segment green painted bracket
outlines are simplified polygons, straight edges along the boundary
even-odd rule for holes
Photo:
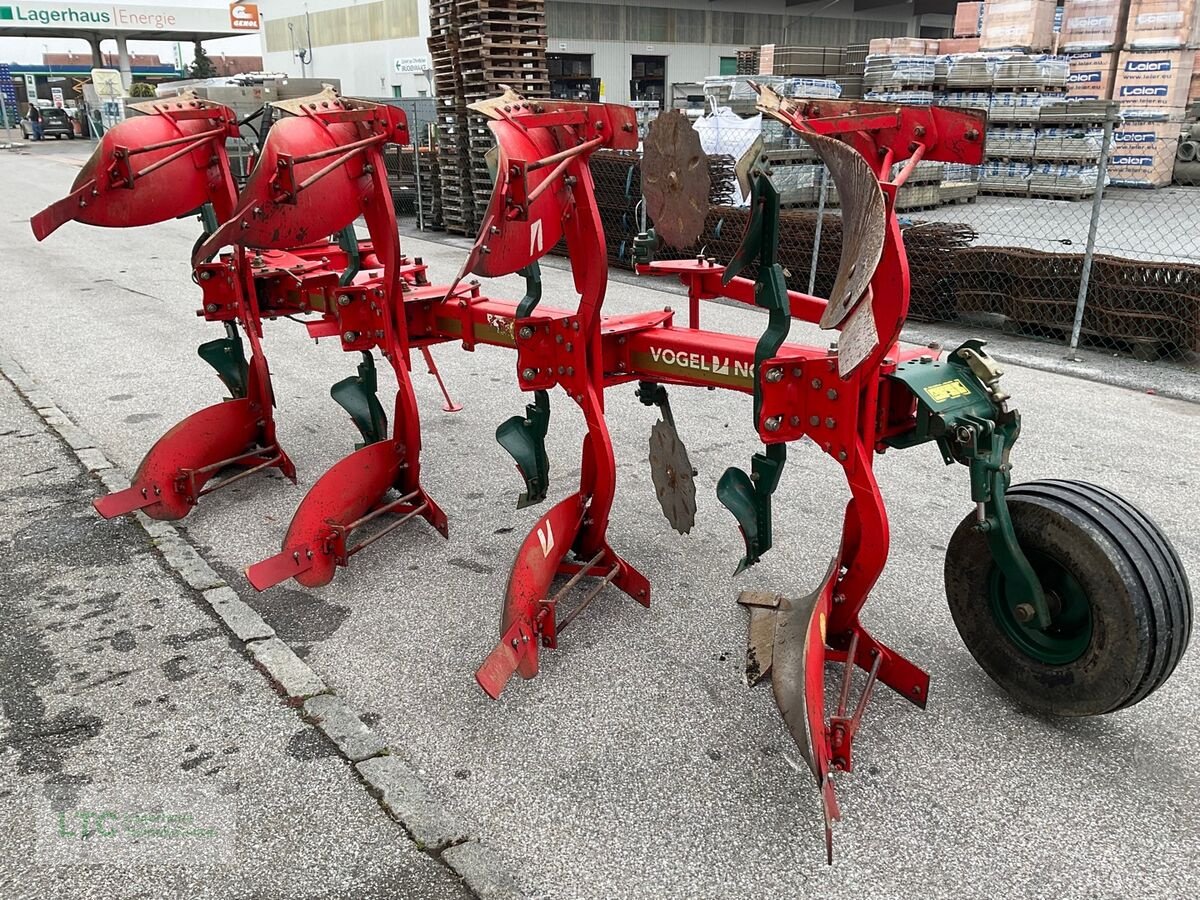
[[[525,277],[526,287],[526,293],[517,306],[515,318],[526,318],[532,315],[542,297],[542,283],[539,264],[535,260],[519,272]]]
[[[193,244],[193,254],[208,237],[216,231],[219,225],[215,210],[210,202],[206,202],[197,210],[187,214],[189,216],[198,214],[202,225],[202,233]],[[214,257],[209,257],[206,262],[210,261]]]
[[[745,554],[734,572],[735,576],[760,560],[772,545],[771,496],[778,485],[786,458],[786,444],[767,445],[764,452],[756,453],[752,458],[752,471],[750,475],[736,467],[729,467],[719,479],[716,492],[718,500],[735,516],[745,543]]]
[[[675,429],[675,424],[670,405],[669,397],[666,388],[656,382],[648,381],[639,381],[635,395],[644,406],[657,406],[664,421]]]
[[[526,405],[526,416],[514,416],[502,423],[496,430],[496,439],[513,458],[521,475],[525,481],[526,489],[519,497],[517,505],[518,510],[545,500],[549,484],[549,461],[545,446],[550,414],[549,393],[543,390],[534,391],[534,403]]]
[[[944,361],[934,361],[931,356],[902,363],[889,378],[906,386],[917,399],[916,421],[912,431],[887,439],[889,445],[901,449],[934,440],[947,464],[958,463],[968,466],[971,495],[978,512],[977,528],[985,535],[991,555],[1007,581],[1009,596],[1014,605],[1027,603],[1034,608],[1038,625],[1048,628],[1051,619],[1044,592],[1016,537],[1004,498],[1011,479],[1010,451],[1021,431],[1020,414],[1007,405],[1007,395],[999,390],[1000,369],[986,352],[982,341],[969,340],[947,356]]]
[[[230,322],[225,322],[226,337],[206,342],[199,346],[197,352],[202,359],[215,369],[220,379],[225,385],[233,399],[244,399],[248,393],[249,368],[237,326]]]
[[[377,396],[377,377],[373,357],[368,351],[362,351],[363,360],[358,366],[358,375],[347,378],[334,384],[330,390],[330,395],[347,413],[364,438],[363,442],[356,444],[356,449],[384,440],[388,432],[387,416]]]
[[[348,255],[348,265],[339,279],[339,286],[345,286],[350,285],[361,269],[361,258],[359,250],[357,235],[352,223],[345,226],[338,234],[338,244]]]
[[[762,388],[758,375],[764,362],[774,357],[788,336],[791,321],[785,276],[778,260],[779,217],[780,203],[778,193],[768,178],[760,173],[754,179],[751,186],[751,218],[738,249],[725,272],[725,283],[749,265],[757,263],[758,270],[755,285],[755,303],[768,311],[768,325],[756,345],[753,413],[755,423],[759,421],[762,404]],[[778,486],[787,455],[786,443],[766,445],[765,451],[753,455],[750,475],[737,468],[728,468],[718,481],[717,498],[735,516],[746,545],[746,554],[736,569],[735,575],[757,562],[772,545],[771,496]]]
[[[650,227],[647,231],[638,233],[634,238],[632,246],[633,261],[635,265],[648,265],[653,262],[655,250],[659,247],[660,241],[653,227]]]

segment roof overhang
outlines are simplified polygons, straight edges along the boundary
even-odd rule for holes
[[[180,41],[205,40],[259,32],[260,24],[256,3],[234,1],[226,6],[204,7],[177,5],[154,6],[81,2],[49,2],[45,0],[30,0],[23,2],[0,1],[0,37],[50,37],[83,38],[121,35],[142,40]]]

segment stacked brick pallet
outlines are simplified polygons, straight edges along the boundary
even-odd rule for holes
[[[495,144],[485,119],[467,109],[469,104],[497,96],[506,85],[528,97],[545,97],[549,94],[544,0],[430,0],[431,36],[429,40],[435,75],[435,85],[439,106],[439,130],[438,153],[442,191],[442,217],[448,231],[469,235],[476,233],[494,185],[485,157]]]
[[[1196,45],[1200,38],[1200,18],[1194,0],[1068,0],[1064,12],[1064,49],[1071,53],[1073,96],[1104,97],[1118,101],[1124,123],[1114,135],[1114,151],[1109,162],[1109,176],[1115,184],[1136,187],[1160,187],[1171,182],[1180,131],[1192,85]]]

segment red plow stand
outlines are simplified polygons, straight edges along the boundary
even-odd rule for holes
[[[985,116],[972,112],[848,101],[791,102],[762,87],[759,108],[809,142],[829,168],[842,202],[843,252],[829,299],[788,290],[777,259],[779,202],[766,168],[750,161],[751,223],[733,260],[653,261],[659,240],[687,247],[699,236],[698,139],[673,113],[659,117],[646,141],[647,207],[658,228],[638,238],[639,275],[678,278],[689,290],[689,320],[680,326],[670,310],[605,317],[607,255],[587,159],[595,149],[632,150],[639,145],[634,112],[618,105],[527,100],[511,92],[472,108],[487,119],[499,147],[496,183],[483,226],[463,268],[449,285],[431,284],[423,262],[402,256],[382,159],[383,144],[408,141],[405,117],[393,108],[326,93],[283,104],[241,195],[233,191],[223,140],[237,125],[228,109],[194,99],[138,105],[144,114],[110,131],[67,198],[33,218],[39,240],[70,219],[105,226],[144,224],[200,210],[207,225],[192,257],[206,320],[224,323],[227,336],[200,348],[233,396],[177,424],[147,455],[128,490],[96,502],[106,517],[139,508],[160,519],[184,516],[202,494],[265,467],[295,472],[274,438],[272,393],[261,342],[263,321],[300,317],[312,337],[338,337],[344,350],[361,354],[357,372],[331,389],[364,440],[320,478],[300,503],[278,555],[248,567],[247,578],[261,591],[292,577],[305,586],[323,585],[360,550],[417,516],[446,535],[447,517],[420,484],[420,428],[411,375],[413,349],[442,386],[428,348],[435,343],[513,348],[516,381],[533,400],[496,430],[525,484],[519,507],[546,500],[550,465],[545,446],[553,391],[579,406],[585,425],[579,484],[537,520],[517,551],[505,595],[497,644],[475,673],[481,688],[496,699],[514,675],[536,676],[541,648],[555,649],[560,634],[608,584],[648,606],[649,581],[607,543],[617,472],[603,404],[606,388],[636,382],[640,401],[661,411],[650,438],[652,475],[666,519],[683,534],[694,526],[694,475],[671,411],[666,385],[739,391],[753,396],[753,426],[763,445],[746,471],[730,467],[718,481],[717,496],[734,516],[746,546],[738,571],[757,562],[773,543],[771,498],[784,473],[788,444],[807,437],[844,471],[849,490],[839,549],[819,587],[805,597],[744,591],[738,601],[749,610],[748,683],[769,677],[782,714],[820,789],[831,861],[831,822],[839,816],[831,773],[853,768],[852,747],[879,682],[924,708],[929,675],[864,629],[858,616],[890,553],[888,516],[872,467],[876,453],[933,442],[946,462],[966,466],[973,508],[953,535],[946,561],[946,587],[955,624],[982,667],[1021,702],[1046,713],[1093,716],[1138,702],[1167,680],[1189,642],[1191,589],[1168,538],[1131,504],[1096,486],[1063,480],[1010,485],[1010,453],[1021,422],[981,341],[969,341],[946,356],[898,345],[910,298],[908,268],[894,204],[897,190],[920,159],[979,164]],[[700,328],[701,300],[730,300],[766,310],[766,328],[757,340]],[[543,305],[538,260],[563,238],[567,244],[577,299],[556,308]],[[520,272],[527,294],[516,302],[485,297],[477,279]],[[399,387],[390,425],[376,394],[376,351],[391,365]],[[834,343],[818,348],[787,341],[792,319],[827,328]],[[828,662],[843,664],[834,703],[825,695]],[[865,670],[865,684],[852,704],[854,667]],[[370,237],[359,240],[352,224],[361,216]],[[1133,634],[1119,646],[1099,638]]]

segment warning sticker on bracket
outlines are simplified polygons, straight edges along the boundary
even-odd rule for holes
[[[879,339],[873,316],[873,298],[869,290],[867,295],[859,304],[844,324],[838,342],[838,370],[841,377],[845,378],[859,366],[879,345]]]

